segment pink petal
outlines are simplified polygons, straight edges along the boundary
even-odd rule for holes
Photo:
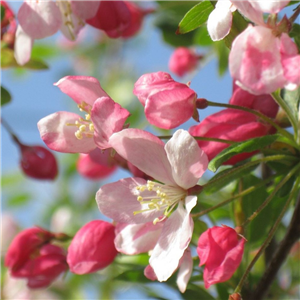
[[[255,95],[267,94],[271,93],[285,85],[286,80],[283,75],[283,71],[279,49],[280,48],[279,39],[274,36],[271,29],[265,27],[259,26],[254,27],[249,25],[247,29],[243,32],[234,40],[229,57],[229,68],[232,76],[242,88]]]
[[[79,17],[84,20],[92,18],[96,15],[98,9],[100,4],[100,1],[70,1],[71,3],[71,8],[75,15]]]
[[[29,61],[30,60],[32,48],[34,40],[28,35],[24,32],[20,24],[17,28],[15,39],[14,50],[14,55],[16,60],[19,65],[23,65]]]
[[[285,0],[267,1],[252,1],[250,0],[252,6],[258,11],[265,13],[269,13],[273,14],[277,13],[285,7],[290,1],[291,0]]]
[[[138,129],[125,129],[120,132],[113,134],[109,141],[111,145],[119,154],[146,174],[155,179],[166,184],[175,184],[172,175],[171,167],[164,149],[164,143],[159,138],[148,132]]]
[[[109,141],[110,136],[114,133],[122,130],[126,120],[130,114],[126,109],[122,108],[119,104],[114,102],[111,98],[107,97],[102,97],[97,99],[93,106],[91,113],[91,118],[94,125],[95,130],[94,135],[95,142],[100,149],[105,149],[111,147]]]
[[[57,32],[62,22],[61,14],[56,4],[52,1],[29,1],[24,2],[20,8],[18,14],[18,19],[23,29],[31,38],[35,39],[39,39],[47,37],[52,35]]]
[[[139,193],[136,188],[138,186],[147,184],[145,180],[140,178],[125,178],[116,182],[104,185],[98,191],[96,195],[96,199],[100,212],[117,222],[122,223],[136,224],[155,221],[154,219],[161,216],[163,212],[154,210],[148,211],[144,211],[137,214],[133,214],[135,212],[148,209],[148,206],[145,204],[141,204],[137,199]],[[152,196],[153,198],[156,194],[153,192],[149,192],[143,191],[143,197]]]
[[[191,188],[196,185],[198,181],[206,170],[208,165],[208,160],[207,156],[203,150],[199,147],[197,141],[186,131],[181,129],[176,131],[171,139],[166,143],[165,148],[169,161],[172,167],[172,175],[175,182],[181,187],[185,189]]]
[[[232,22],[232,13],[230,9],[231,4],[229,0],[229,5],[219,5],[219,3],[225,2],[219,0],[217,3],[216,7],[211,13],[208,18],[207,22],[207,26],[208,32],[212,40],[215,41],[221,40],[226,36],[229,34],[231,28]],[[227,4],[227,0],[226,3]]]
[[[40,132],[41,137],[48,147],[53,150],[60,152],[71,153],[87,153],[91,151],[96,148],[93,138],[84,138],[80,140],[76,138],[75,133],[78,128],[75,126],[67,126],[66,123],[75,124],[76,119],[77,120],[81,117],[75,113],[67,112],[57,112],[40,120],[37,125]]]
[[[154,248],[161,233],[162,228],[164,223],[160,222],[154,225],[153,222],[148,222],[143,224],[126,224],[118,223],[116,226],[116,232],[115,245],[118,251],[125,254],[129,255],[133,255],[142,253],[146,253]]]
[[[151,93],[146,102],[145,110],[145,114],[148,121],[152,124],[160,128],[167,129],[171,129],[176,127],[180,125],[185,122],[192,117],[194,110],[196,97],[197,97],[196,93],[186,85],[178,83],[179,84],[173,85],[173,89],[167,89],[160,91],[156,93]]]
[[[188,246],[192,235],[193,229],[193,221],[189,214],[190,212],[183,208],[183,204],[180,202],[177,209],[172,214],[165,222],[162,232],[156,246],[154,248],[150,258],[149,263],[152,267],[159,281],[166,281],[173,273],[177,269],[180,260],[185,250]]]
[[[184,253],[181,259],[176,282],[179,289],[181,293],[184,293],[186,289],[187,285],[192,273],[193,269],[193,260],[191,254],[191,252],[189,248],[187,248]]]
[[[59,87],[62,92],[66,94],[70,97],[78,104],[82,103],[83,101],[92,106],[97,99],[101,97],[109,97],[106,93],[101,87],[100,83],[96,78],[87,76],[66,76],[53,85],[55,85]]]

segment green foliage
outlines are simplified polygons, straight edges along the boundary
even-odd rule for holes
[[[191,31],[194,30],[204,24],[207,20],[209,15],[213,10],[214,8],[210,1],[202,1],[196,5],[190,10],[188,11],[180,22],[176,33],[179,34],[183,34]]]
[[[10,102],[11,102],[11,96],[9,92],[2,86],[1,87],[1,106],[2,106]]]
[[[5,15],[5,8],[2,4],[0,5],[1,11],[1,21],[2,21]]]
[[[294,38],[294,40],[298,48],[299,53],[300,51],[300,24],[296,23],[295,22],[292,26],[292,28],[290,32],[289,31],[289,36],[293,38]]]
[[[228,69],[228,61],[229,49],[228,49],[223,41],[219,41],[214,43],[214,48],[215,48],[218,59],[218,72],[220,76],[224,75],[225,73]]]
[[[248,153],[258,150],[262,149],[276,141],[280,136],[276,134],[272,135],[269,135],[257,138],[250,139],[246,141],[236,143],[232,145],[225,149],[214,158],[210,161],[208,168],[212,171],[215,172],[223,163],[227,161],[234,156],[238,154],[247,152]]]

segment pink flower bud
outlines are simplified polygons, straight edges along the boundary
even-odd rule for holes
[[[125,30],[129,27],[131,20],[131,14],[129,9],[124,1],[101,1],[98,10],[96,14],[93,18],[85,21],[92,26],[105,31],[108,36],[112,38],[116,38],[120,37]]]
[[[13,272],[18,270],[23,267],[34,253],[36,253],[42,245],[49,242],[53,237],[52,233],[38,227],[33,227],[35,228],[30,228],[25,230],[21,232],[14,238],[7,251],[5,259],[5,266],[9,268]]]
[[[133,92],[145,108],[145,113],[146,117],[150,123],[158,127],[166,129],[171,129],[180,125],[192,117],[195,110],[196,110],[195,103],[197,98],[197,94],[185,84],[179,83],[173,80],[169,74],[164,72],[156,72],[142,75],[135,84]]]
[[[22,156],[20,161],[23,172],[28,176],[37,179],[48,179],[53,180],[57,176],[58,170],[57,163],[54,155],[50,151],[45,148],[41,146],[28,146],[20,144],[21,152]]]
[[[203,57],[198,55],[194,51],[185,47],[178,47],[173,53],[170,58],[169,63],[169,69],[175,74],[180,77],[184,76],[187,73],[192,71],[196,69],[199,62],[199,59]]]
[[[95,180],[100,179],[107,177],[113,173],[117,168],[117,166],[109,166],[101,164],[96,162],[91,158],[89,154],[80,154],[79,158],[77,162],[77,169],[78,173],[87,178]]]
[[[74,237],[68,249],[67,261],[69,265],[71,272],[78,274],[85,274],[95,272],[106,267],[113,262],[114,259],[118,252],[117,251],[114,244],[115,232],[115,227],[111,224],[107,222],[99,220],[95,220],[88,223],[79,230]]]
[[[237,142],[244,141],[249,139],[266,135],[272,129],[269,125],[258,122],[256,116],[250,113],[233,109],[226,109],[211,115],[203,120],[199,125],[193,126],[189,130],[190,134],[194,136],[223,139]],[[198,145],[206,154],[209,160],[213,159],[213,158],[230,145],[228,144],[220,142],[204,141],[198,140]],[[224,163],[226,164],[233,164],[250,157],[256,153],[252,152],[250,153],[243,153],[236,155]]]
[[[41,247],[37,253],[28,260],[20,269],[11,273],[12,277],[23,278],[28,278],[27,286],[30,288],[37,288],[46,287],[52,283],[61,273],[66,271],[68,268],[66,261],[66,256],[63,249],[57,246],[49,244],[46,244]]]
[[[203,233],[199,238],[197,250],[200,260],[200,266],[205,265],[203,277],[205,285],[205,288],[209,288],[213,284],[226,281],[230,279],[240,264],[242,259],[244,248],[245,238],[237,234],[235,230],[229,227],[225,226],[222,227],[214,226]]]

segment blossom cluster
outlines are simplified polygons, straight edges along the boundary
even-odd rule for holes
[[[128,121],[130,112],[110,97],[96,78],[89,76],[65,76],[53,85],[73,100],[79,109],[78,113],[63,111],[56,112],[41,119],[37,125],[42,141],[52,150],[65,153],[80,153],[76,168],[80,174],[91,179],[99,179],[111,174],[119,167],[128,170],[133,176],[100,186],[95,197],[100,213],[111,219],[112,223],[98,220],[90,222],[77,231],[74,237],[50,232],[38,227],[25,230],[15,237],[6,254],[5,264],[13,277],[27,279],[29,288],[46,287],[60,275],[68,270],[76,274],[86,274],[98,271],[110,265],[119,253],[127,255],[149,254],[148,264],[144,266],[144,274],[149,280],[166,281],[177,272],[177,286],[183,294],[194,271],[193,256],[197,251],[200,268],[204,265],[203,278],[205,289],[217,283],[229,280],[241,264],[247,236],[243,236],[239,229],[220,224],[202,231],[197,244],[193,243],[194,225],[200,219],[192,212],[201,202],[201,191],[203,186],[199,184],[210,162],[231,144],[276,133],[278,127],[275,120],[279,107],[270,94],[281,88],[293,90],[300,85],[300,56],[293,40],[288,36],[289,26],[287,17],[278,22],[270,15],[279,13],[289,1],[261,2],[230,0],[219,0],[208,19],[207,27],[212,40],[221,40],[229,34],[232,23],[232,13],[237,10],[251,21],[250,25],[234,39],[229,57],[229,68],[234,82],[232,95],[226,108],[203,119],[198,113],[211,102],[201,97],[190,87],[190,83],[182,83],[173,79],[169,73],[161,71],[144,74],[138,78],[133,87],[133,92],[144,109],[145,117],[150,124],[165,130],[175,129],[171,136],[159,137],[148,131],[138,128],[130,128]],[[16,32],[15,53],[17,61],[22,64],[29,60],[33,41],[53,34],[60,29],[67,38],[74,40],[85,23],[102,30],[111,38],[132,36],[139,30],[144,16],[151,11],[139,9],[132,2],[120,1],[56,1],[33,2],[25,0],[18,13],[19,24]],[[52,155],[37,146],[30,147],[20,144],[22,155],[22,170],[31,177],[53,179],[57,173],[56,162]],[[180,47],[171,57],[169,67],[172,72],[180,77],[196,69],[203,57],[191,49]],[[250,158],[257,153],[256,149],[250,152],[242,151],[224,161],[222,165],[234,165]],[[199,123],[186,130],[177,128],[192,118]],[[60,242],[72,240],[66,252]],[[270,13],[268,21],[264,21],[263,13]],[[37,164],[45,164],[40,174]]]

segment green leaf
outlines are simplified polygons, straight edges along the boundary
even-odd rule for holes
[[[5,8],[2,4],[1,6],[1,22],[4,18],[5,14]]]
[[[292,91],[288,90],[285,89],[281,90],[281,94],[282,98],[288,106],[290,109],[291,114],[295,121],[296,123],[298,119],[298,114],[300,99],[300,87],[298,87],[298,88]]]
[[[2,106],[10,102],[11,100],[11,96],[9,92],[3,87],[1,85],[1,106]]]
[[[216,299],[209,293],[200,286],[198,286],[192,285],[196,287],[192,289],[188,288],[185,292],[181,295],[183,299],[189,300],[193,299],[214,300]],[[190,288],[191,284],[189,284],[189,286]]]
[[[49,68],[47,64],[41,60],[37,59],[32,59],[24,65],[21,67],[34,70],[42,70],[47,69]]]
[[[218,58],[218,68],[219,74],[220,76],[224,75],[228,68],[228,62],[229,50],[226,46],[223,41],[219,41],[214,43],[214,46],[216,50]]]
[[[185,15],[179,24],[178,28],[176,32],[178,34],[184,34],[193,30],[194,30],[204,24],[207,20],[209,15],[213,10],[214,8],[210,1],[202,1],[195,6],[185,14]]]
[[[211,39],[208,33],[207,28],[205,25],[203,26],[202,26],[197,30],[195,31],[194,40],[195,44],[199,45],[200,46],[210,46],[214,44],[214,43]]]
[[[263,148],[271,144],[277,140],[280,136],[276,134],[272,135],[269,135],[257,138],[249,139],[249,140],[237,143],[234,144],[225,149],[218,155],[213,159],[211,160],[209,164],[208,169],[214,172],[225,162],[235,155],[246,152],[251,152],[262,149]]]
[[[19,206],[27,204],[30,199],[31,199],[31,195],[27,194],[22,194],[14,196],[8,200],[6,204],[11,207]]]
[[[233,167],[232,167],[220,172],[213,177],[204,188],[205,192],[209,194],[218,191],[225,186],[237,179],[239,179],[253,171],[258,166],[260,162],[254,161],[245,163],[244,160],[242,164],[237,164]]]

